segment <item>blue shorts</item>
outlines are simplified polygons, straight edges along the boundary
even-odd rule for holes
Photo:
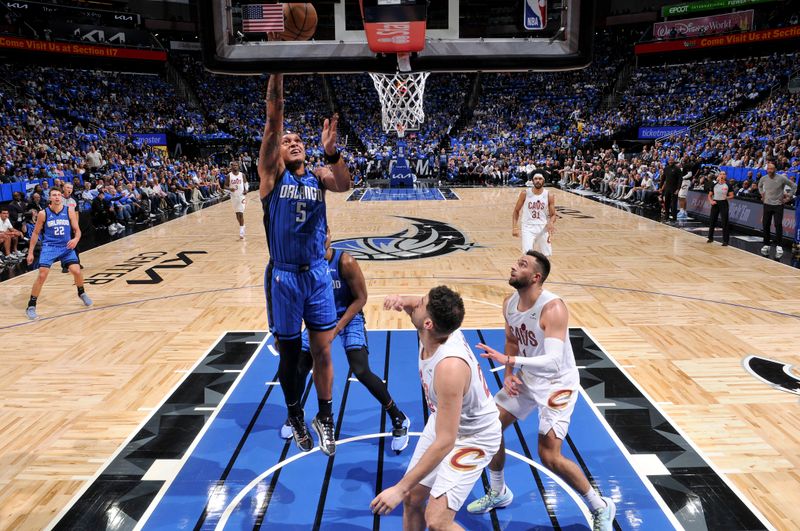
[[[288,271],[277,266],[271,261],[267,267],[264,280],[269,330],[279,340],[288,340],[301,338],[302,323],[305,322],[306,327],[315,331],[325,331],[335,327],[337,320],[332,281],[327,262],[323,261],[304,271]]]
[[[342,342],[345,352],[353,350],[367,347],[367,341],[364,316],[360,311],[353,318],[347,326],[339,332],[338,336]],[[307,329],[302,331],[302,351],[310,352],[310,342]]]
[[[45,267],[50,268],[53,263],[60,260],[62,267],[67,267],[70,265],[79,263],[77,255],[74,249],[68,249],[65,247],[56,247],[45,245],[43,245],[38,262],[39,267]]]

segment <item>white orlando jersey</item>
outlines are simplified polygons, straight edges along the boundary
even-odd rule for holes
[[[543,290],[532,307],[525,312],[518,311],[519,293],[515,292],[509,299],[504,310],[504,316],[513,336],[517,338],[518,350],[518,355],[533,358],[544,355],[544,332],[540,325],[540,318],[542,310],[547,303],[561,298],[551,292]],[[563,351],[559,360],[551,367],[544,369],[534,369],[530,367],[520,367],[519,375],[530,388],[540,384],[542,380],[555,381],[568,386],[577,386],[579,382],[579,376],[573,352],[567,331],[562,339],[564,343]]]
[[[540,195],[534,194],[532,188],[527,188],[526,193],[525,200],[522,211],[521,226],[524,228],[538,228],[547,224],[548,216],[548,190],[543,187]]]
[[[434,378],[436,366],[444,359],[450,357],[457,357],[463,359],[470,368],[471,375],[468,393],[463,396],[461,414],[458,431],[458,437],[464,437],[480,433],[494,428],[499,418],[499,413],[485,380],[481,369],[475,356],[461,331],[457,330],[451,334],[446,342],[438,347],[434,355],[427,359],[422,359],[422,345],[420,345],[419,372],[428,407],[431,412],[428,422],[435,421],[435,417],[439,404],[436,394]]]
[[[228,174],[228,188],[235,188],[232,191],[233,194],[240,194],[240,195],[245,193],[245,180],[243,174],[240,172],[236,174],[232,173]]]

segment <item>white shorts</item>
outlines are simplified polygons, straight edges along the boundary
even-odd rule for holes
[[[457,439],[454,447],[436,468],[421,480],[420,484],[431,489],[429,494],[436,499],[446,493],[448,507],[456,512],[460,509],[485,468],[499,449],[501,440],[501,425],[498,417],[496,423],[491,429],[487,429],[476,435]],[[435,439],[435,415],[431,415],[419,439],[408,467],[407,471],[412,469]]]
[[[540,252],[546,256],[550,256],[552,253],[552,247],[550,241],[550,234],[545,230],[545,226],[541,226],[540,228],[532,229],[524,228],[521,230],[522,248],[522,252],[525,253],[532,249]]]
[[[688,189],[684,189],[683,186],[678,192],[678,198],[680,198],[684,199],[687,197]]]
[[[233,193],[231,196],[231,201],[233,206],[234,212],[239,213],[244,213],[247,199],[245,194]]]
[[[577,387],[566,385],[552,384],[546,380],[542,380],[543,385],[538,385],[533,390],[523,379],[523,385],[519,386],[519,396],[512,397],[503,389],[494,396],[496,404],[507,411],[519,420],[523,420],[533,411],[538,409],[539,415],[539,434],[546,435],[552,428],[557,438],[564,440],[567,434],[571,417],[579,392]]]

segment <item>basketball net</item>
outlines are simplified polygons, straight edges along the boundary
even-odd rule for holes
[[[407,130],[418,130],[425,118],[423,104],[425,84],[430,72],[411,72],[407,57],[401,58],[398,53],[399,70],[394,74],[369,73],[380,99],[382,110],[382,127],[385,132],[395,131],[401,139]]]

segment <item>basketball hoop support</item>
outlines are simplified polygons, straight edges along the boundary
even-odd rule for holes
[[[410,57],[410,53],[399,52],[397,55],[398,71],[405,73],[411,72]]]

